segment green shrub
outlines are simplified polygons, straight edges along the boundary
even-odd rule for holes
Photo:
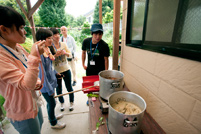
[[[6,116],[6,112],[3,106],[3,105],[5,101],[5,98],[4,100],[3,96],[0,95],[0,106],[5,116]]]
[[[30,38],[26,38],[26,39],[25,43],[21,44],[25,49],[26,51],[30,53],[32,45],[33,45],[33,40]]]
[[[5,100],[3,97],[3,96],[0,95],[0,106],[2,106],[4,104]]]
[[[102,39],[108,44],[110,51],[110,56],[112,56],[113,48],[113,37],[112,30],[108,30],[104,32]]]

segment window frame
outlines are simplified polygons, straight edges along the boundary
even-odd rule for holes
[[[145,9],[144,20],[142,36],[142,40],[132,40],[131,37],[132,31],[132,27],[133,7],[134,4],[132,3],[136,0],[128,0],[127,17],[126,37],[126,46],[134,47],[137,48],[151,51],[165,54],[183,58],[189,59],[201,62],[201,44],[192,44],[176,43],[176,39],[178,31],[178,25],[180,24],[181,14],[182,9],[184,2],[183,0],[179,0],[178,9],[177,8],[176,18],[175,22],[174,29],[171,42],[167,42],[149,41],[145,41],[146,32],[146,28],[148,15],[149,0],[146,0],[145,5]]]

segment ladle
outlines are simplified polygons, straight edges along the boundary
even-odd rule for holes
[[[95,81],[93,86],[88,86],[90,87],[83,88],[79,90],[77,90],[70,92],[62,94],[55,96],[53,97],[55,98],[66,95],[77,92],[82,91],[86,89],[88,89],[94,87],[99,86],[99,81]]]

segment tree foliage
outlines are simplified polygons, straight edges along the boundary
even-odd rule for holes
[[[74,16],[70,14],[68,14],[66,15],[67,21],[66,26],[71,27],[81,27],[84,23],[86,20],[87,19],[83,16],[79,16],[76,18],[74,18]]]
[[[67,13],[66,16],[67,22],[66,20],[66,25],[64,26],[71,27],[75,27],[76,23],[75,24],[75,19],[73,15]]]
[[[107,12],[103,18],[103,24],[113,22],[113,9],[111,12]]]
[[[82,16],[80,16],[76,18],[76,25],[78,26],[82,26],[86,20],[86,17]]]
[[[105,16],[103,16],[103,24],[106,23],[114,22],[113,21],[113,10],[109,11],[111,12],[106,12]],[[120,10],[120,20],[122,20],[123,12],[122,7]]]
[[[113,10],[113,0],[102,0],[102,16],[106,16],[104,15],[108,12],[112,12],[110,11]],[[99,1],[97,1],[94,11],[94,17],[93,15],[94,18],[93,23],[99,23]]]
[[[84,39],[91,36],[90,25],[88,22],[85,22],[82,27],[82,30],[80,34],[80,40],[78,40],[82,43]]]
[[[19,6],[16,1],[17,0],[0,0],[0,4],[4,6],[8,6],[13,8],[14,9],[18,12],[25,18],[25,16],[22,12]],[[26,10],[27,10],[26,1],[27,0],[21,0],[21,2]]]
[[[38,12],[43,26],[48,27],[60,27],[64,25],[66,26],[66,16],[65,11],[66,1],[64,0],[45,0],[42,4],[39,9],[39,12]]]

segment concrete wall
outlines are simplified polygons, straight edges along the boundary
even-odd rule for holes
[[[162,54],[144,50],[126,46],[126,42],[125,38],[126,34],[127,8],[128,1],[124,0],[123,12],[122,41],[121,69],[121,70],[125,75],[125,83],[128,88],[133,92],[138,94],[144,98],[147,104],[147,111],[157,122],[167,134],[201,134],[201,62],[198,62],[177,57]]]

